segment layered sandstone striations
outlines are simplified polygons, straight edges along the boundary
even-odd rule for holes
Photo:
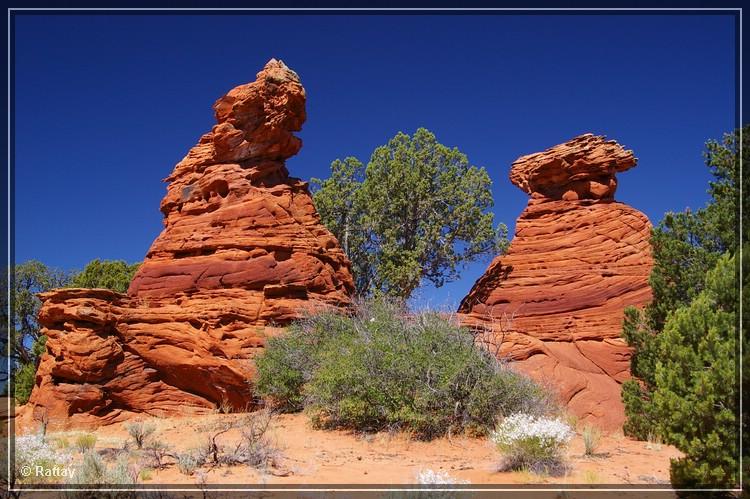
[[[615,174],[635,166],[633,153],[602,137],[586,134],[537,154],[521,157],[512,164],[510,181],[532,196],[517,222],[515,236],[506,254],[497,257],[461,303],[459,310],[465,323],[489,334],[495,342],[501,342],[501,353],[515,360],[518,368],[542,381],[550,383],[570,410],[582,420],[589,420],[607,429],[621,427],[624,417],[619,385],[629,376],[630,350],[620,338],[624,308],[630,305],[642,306],[652,298],[648,278],[652,265],[649,239],[651,226],[645,214],[613,199],[617,184]]]
[[[43,306],[38,319],[48,339],[29,406],[38,420],[45,412],[51,424],[93,424],[118,420],[138,412],[163,415],[206,412],[224,403],[240,409],[252,404],[253,358],[275,328],[297,318],[307,308],[321,306],[347,306],[354,288],[349,262],[333,235],[321,224],[305,182],[289,177],[284,161],[298,152],[302,141],[293,135],[305,121],[305,93],[297,75],[279,61],[271,60],[257,76],[257,81],[233,89],[213,105],[217,124],[192,148],[167,179],[167,193],[161,204],[165,228],[154,242],[125,295],[105,290],[63,289],[42,294]]]

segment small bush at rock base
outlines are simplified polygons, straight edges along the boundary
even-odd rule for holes
[[[573,436],[573,432],[567,424],[558,419],[550,419],[521,414],[515,414],[504,419],[490,437],[504,455],[502,470],[514,470],[527,469],[535,473],[543,473],[553,475],[563,474],[566,469],[563,458],[563,453],[568,443]]]
[[[364,431],[399,429],[412,432],[417,438],[428,439],[454,432],[469,430],[473,433],[486,434],[493,428],[496,417],[523,411],[537,415],[545,414],[552,406],[548,393],[534,382],[509,368],[479,344],[472,333],[436,313],[429,312],[407,315],[402,307],[382,299],[358,305],[350,316],[329,310],[317,313],[291,326],[287,335],[270,339],[263,354],[257,361],[258,372],[257,391],[281,411],[306,410],[315,426],[326,428],[347,428]]]

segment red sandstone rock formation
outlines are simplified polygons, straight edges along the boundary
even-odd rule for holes
[[[587,133],[538,154],[521,157],[512,164],[510,180],[533,197],[517,221],[515,236],[506,254],[497,257],[461,303],[459,311],[465,324],[488,331],[497,340],[502,340],[502,353],[515,360],[518,368],[544,382],[550,383],[570,410],[582,420],[589,420],[607,429],[618,429],[625,418],[620,397],[620,384],[629,377],[629,349],[620,338],[624,308],[629,305],[642,306],[652,299],[648,279],[652,264],[649,240],[651,226],[646,216],[633,208],[613,200],[616,184],[615,174],[635,166],[634,155],[615,142]]]
[[[123,419],[134,413],[169,415],[207,412],[224,402],[240,409],[252,404],[253,359],[275,327],[296,318],[309,306],[348,306],[354,287],[348,260],[332,234],[320,222],[305,182],[289,177],[284,161],[298,152],[302,141],[293,135],[305,121],[305,93],[296,74],[279,61],[271,60],[250,84],[238,86],[214,104],[217,125],[199,140],[166,180],[169,184],[161,205],[165,228],[155,241],[125,295],[98,289],[61,289],[42,294],[43,306],[38,319],[48,339],[29,406],[36,420],[46,413],[52,425],[67,426],[105,423]]]

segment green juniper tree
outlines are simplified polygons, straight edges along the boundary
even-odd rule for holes
[[[730,487],[738,482],[738,465],[737,448],[738,420],[737,386],[735,380],[737,336],[736,323],[737,294],[736,290],[735,257],[724,254],[706,277],[704,288],[688,305],[675,309],[668,317],[658,339],[652,398],[656,420],[656,433],[681,450],[686,456],[671,463],[671,479],[673,484],[683,487],[717,486]]]
[[[66,272],[51,268],[38,261],[32,260],[15,266],[12,277],[13,289],[13,314],[8,339],[8,354],[14,367],[14,395],[20,404],[27,401],[34,383],[34,378],[40,355],[44,350],[46,338],[40,331],[36,320],[41,303],[36,294],[58,287],[64,286],[69,280],[69,276]]]
[[[685,457],[671,461],[671,477],[673,485],[684,488],[697,487],[732,487],[738,483],[738,435],[740,422],[737,416],[739,387],[736,368],[739,268],[737,228],[740,182],[740,153],[747,160],[749,127],[724,136],[722,142],[708,141],[705,157],[714,179],[710,184],[711,200],[707,206],[696,211],[668,213],[652,233],[654,265],[650,279],[654,299],[642,312],[632,308],[626,310],[623,337],[634,350],[630,365],[634,378],[622,386],[627,419],[623,430],[628,434],[644,440],[653,434],[678,447]],[[749,192],[746,176],[742,181],[743,192]]]
[[[374,281],[374,246],[370,233],[365,227],[366,203],[362,198],[361,186],[364,180],[364,167],[360,161],[353,157],[347,157],[343,161],[338,159],[331,163],[331,177],[325,180],[313,179],[312,183],[315,190],[314,199],[317,210],[326,226],[338,239],[340,244],[352,263],[356,289],[361,291],[369,289]]]
[[[40,358],[45,349],[47,337],[41,333],[37,320],[41,302],[36,294],[59,287],[105,288],[120,292],[125,292],[139,264],[128,265],[125,261],[111,261],[94,259],[82,271],[72,276],[67,272],[51,268],[38,261],[32,260],[15,266],[13,275],[14,291],[14,316],[10,326],[7,349],[13,365],[14,395],[18,403],[25,403],[30,396]]]
[[[331,166],[332,174],[328,180],[313,179],[314,200],[322,221],[340,241],[352,262],[358,293],[362,295],[380,292],[406,300],[422,282],[427,281],[438,287],[457,278],[462,265],[483,255],[501,252],[507,244],[507,229],[505,225],[493,226],[491,182],[485,169],[470,165],[466,156],[456,148],[450,148],[438,142],[434,134],[421,127],[411,136],[400,132],[387,143],[374,151],[366,168],[355,158],[334,161]]]
[[[133,277],[141,263],[128,264],[122,260],[104,260],[94,259],[86,265],[82,271],[74,275],[69,284],[70,287],[86,288],[104,288],[123,293],[126,292]]]

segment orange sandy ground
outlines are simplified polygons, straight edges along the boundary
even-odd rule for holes
[[[453,478],[469,481],[473,484],[645,484],[668,483],[670,458],[679,457],[680,452],[670,446],[633,440],[617,434],[603,435],[595,457],[583,456],[584,445],[580,429],[570,444],[567,455],[570,471],[565,477],[542,476],[526,472],[499,472],[500,454],[487,440],[462,436],[438,439],[430,442],[417,441],[402,433],[355,434],[347,431],[313,430],[304,414],[276,415],[270,429],[271,438],[279,448],[281,457],[275,467],[260,471],[244,465],[201,470],[207,484],[417,484],[416,475],[422,470],[447,471]],[[198,417],[147,419],[157,427],[153,437],[182,452],[198,447],[225,421],[242,418],[242,414],[217,414]],[[96,450],[122,448],[129,438],[123,422],[94,430],[97,437]],[[153,471],[144,484],[195,484],[198,474],[188,476],[181,474],[171,460],[166,469]],[[84,431],[48,432],[49,439],[63,438],[73,445],[76,436]],[[218,439],[220,443],[227,445],[237,441],[240,431],[232,430]]]

